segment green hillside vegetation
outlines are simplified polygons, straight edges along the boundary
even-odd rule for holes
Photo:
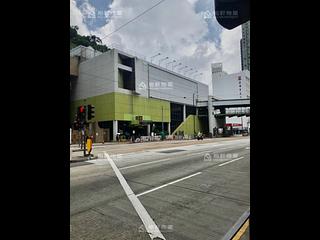
[[[98,37],[94,35],[86,36],[82,36],[78,34],[78,29],[80,29],[76,26],[70,26],[70,49],[71,49],[80,45],[88,47],[89,46],[90,46],[94,49],[101,52],[105,52],[109,50],[109,48],[105,45],[102,44],[102,40]]]

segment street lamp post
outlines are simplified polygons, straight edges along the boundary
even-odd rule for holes
[[[164,127],[163,116],[163,105],[162,107],[162,133],[164,131]]]
[[[181,70],[185,68],[188,68],[188,66],[184,66],[184,67],[178,69],[179,73],[180,71]]]
[[[176,60],[174,60],[168,63],[166,63],[166,68],[168,68],[168,65],[172,63],[176,62]]]
[[[159,60],[159,66],[161,66],[161,62],[165,60],[169,59],[169,57],[165,57],[165,58]]]
[[[193,70],[193,68],[191,68],[187,70],[183,73],[186,74],[188,72]]]
[[[194,72],[189,73],[191,77],[193,77],[191,76],[199,71],[197,70]]]
[[[150,60],[152,64],[152,60],[156,57],[161,55],[161,53],[159,53],[155,55],[150,57]]]
[[[172,66],[172,70],[174,70],[174,68],[180,65],[182,65],[182,63],[177,64]]]
[[[195,75],[194,74],[194,79],[197,75],[197,77],[203,75],[203,73],[199,73]]]
[[[243,116],[241,116],[241,124],[242,132],[244,130],[243,123]]]
[[[195,120],[196,114],[194,117],[194,138],[195,136]],[[194,100],[195,93],[193,93],[193,107],[195,107]]]

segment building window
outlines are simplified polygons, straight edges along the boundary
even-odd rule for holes
[[[238,80],[241,80],[241,76],[238,76]]]
[[[135,90],[135,76],[134,72],[135,62],[134,58],[129,57],[122,54],[118,54],[118,63],[127,67],[129,67],[132,69],[131,71],[118,67],[118,87],[121,88],[129,90]]]

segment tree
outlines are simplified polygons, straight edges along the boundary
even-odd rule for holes
[[[101,44],[102,42],[102,40],[98,37],[94,35],[92,35],[89,37],[89,41],[94,44]]]
[[[79,28],[77,27],[79,26],[71,26],[70,29],[70,40],[74,38],[78,35],[78,32],[77,32]]]
[[[70,26],[70,48],[72,48],[80,45],[88,47],[89,46],[90,46],[96,50],[101,52],[105,52],[109,50],[109,49],[107,46],[102,44],[102,40],[98,37],[94,35],[86,36],[82,36],[78,34],[78,31],[80,29],[76,26]]]

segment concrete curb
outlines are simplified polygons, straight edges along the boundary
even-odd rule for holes
[[[82,162],[95,159],[99,159],[98,158],[97,156],[92,156],[91,155],[90,160],[89,157],[85,157],[81,156],[82,157],[75,157],[72,159],[70,159],[70,163],[81,162]]]
[[[221,240],[230,240],[235,236],[238,231],[250,216],[250,207],[248,210],[243,213],[243,214],[237,221],[234,225]]]

